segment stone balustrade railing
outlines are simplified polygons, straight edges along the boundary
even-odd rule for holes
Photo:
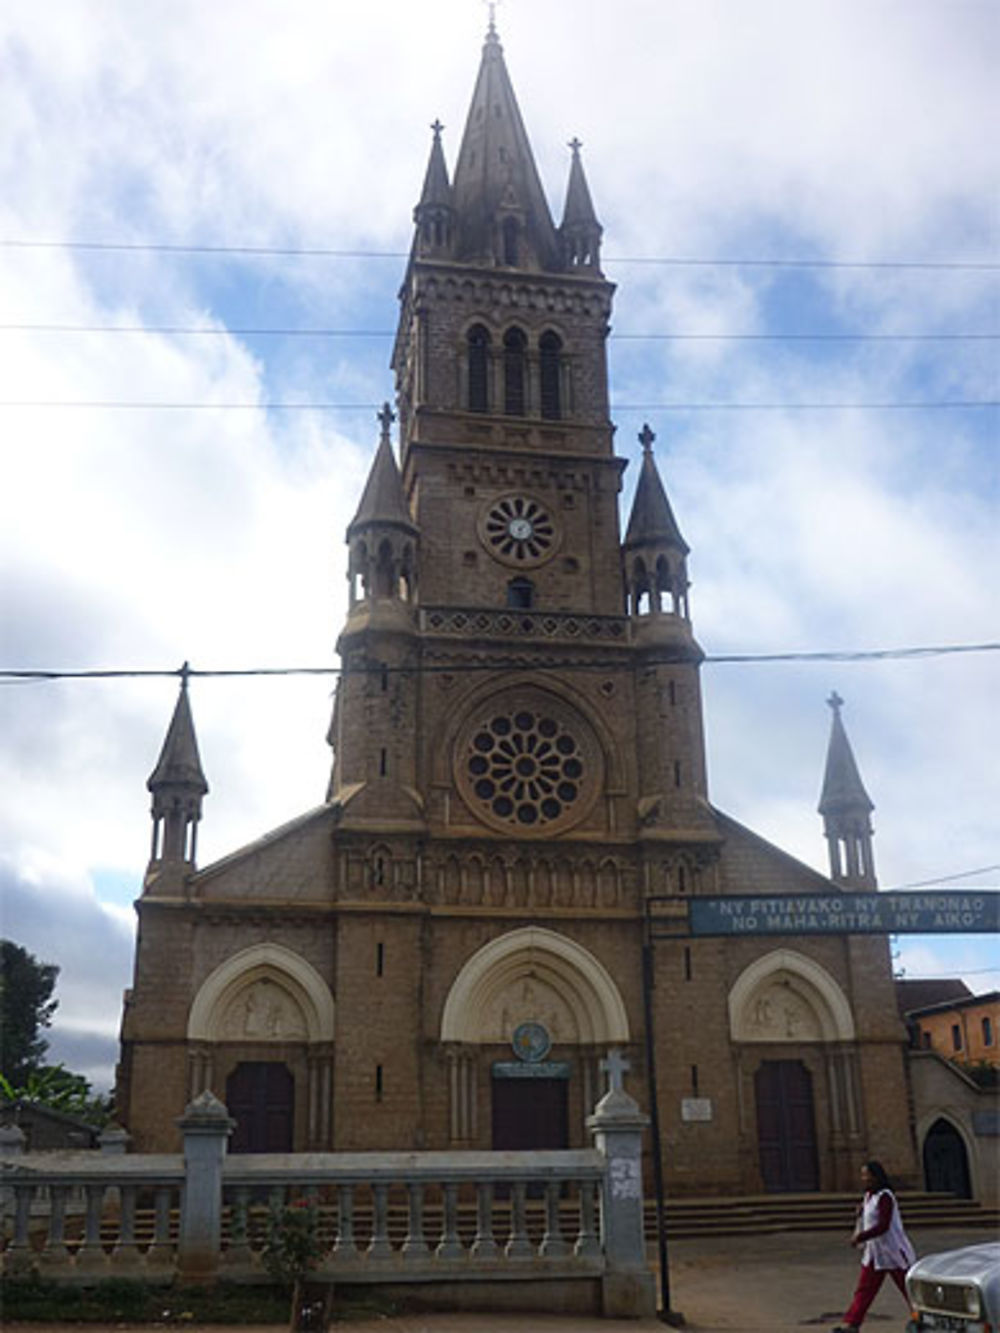
[[[183,1156],[103,1155],[96,1153],[35,1153],[4,1160],[2,1184],[6,1204],[4,1270],[13,1275],[37,1270],[50,1279],[91,1282],[102,1277],[134,1277],[149,1281],[264,1281],[263,1248],[270,1205],[301,1199],[314,1205],[324,1254],[314,1276],[337,1285],[417,1286],[443,1307],[489,1304],[501,1290],[506,1308],[594,1309],[616,1317],[649,1315],[653,1309],[653,1283],[644,1255],[639,1142],[644,1121],[630,1097],[618,1090],[605,1096],[589,1123],[595,1138],[594,1149],[544,1152],[468,1152],[227,1155],[226,1144],[232,1125],[225,1108],[209,1092],[196,1099],[179,1122],[184,1136]]]

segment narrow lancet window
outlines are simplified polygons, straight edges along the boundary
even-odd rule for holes
[[[561,370],[561,358],[562,344],[558,335],[552,332],[544,333],[539,342],[540,403],[542,418],[557,420],[562,417]]]
[[[524,416],[526,410],[525,391],[525,360],[526,336],[518,327],[508,330],[504,337],[504,411],[506,415]]]
[[[468,409],[474,412],[487,412],[489,408],[489,350],[490,338],[487,329],[481,325],[475,325],[468,334]]]

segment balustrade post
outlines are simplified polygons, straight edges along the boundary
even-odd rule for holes
[[[546,1227],[539,1251],[540,1255],[547,1258],[564,1258],[570,1251],[570,1247],[562,1235],[559,1206],[561,1189],[561,1181],[549,1181],[545,1188],[546,1210]]]
[[[404,1259],[410,1261],[423,1259],[428,1253],[428,1247],[423,1232],[424,1194],[424,1183],[420,1180],[408,1182],[408,1230],[402,1248]]]
[[[228,1139],[235,1125],[226,1107],[207,1089],[191,1102],[178,1122],[183,1135],[185,1179],[183,1188],[178,1256],[178,1277],[181,1282],[206,1284],[215,1282],[220,1264],[222,1209],[222,1173]]]
[[[358,1255],[354,1232],[354,1185],[348,1184],[338,1186],[337,1194],[338,1204],[337,1211],[338,1215],[337,1232],[333,1253],[340,1258],[354,1258]]]
[[[435,1252],[438,1259],[462,1259],[466,1255],[458,1233],[458,1185],[452,1181],[444,1184],[443,1221],[442,1236]]]
[[[606,1163],[603,1181],[600,1235],[607,1268],[602,1281],[602,1304],[605,1317],[624,1318],[653,1318],[656,1312],[655,1282],[646,1260],[643,1217],[642,1132],[650,1122],[622,1085],[622,1075],[629,1065],[613,1051],[603,1066],[610,1075],[611,1088],[598,1104],[586,1123]]]
[[[518,1259],[533,1258],[535,1252],[527,1231],[526,1202],[527,1183],[519,1179],[513,1183],[512,1192],[511,1232],[505,1248],[506,1257],[513,1260]]]
[[[379,1261],[391,1258],[393,1253],[388,1231],[388,1184],[381,1182],[373,1183],[373,1222],[372,1237],[367,1251],[368,1259]]]
[[[491,1261],[497,1259],[500,1253],[494,1237],[493,1226],[493,1185],[489,1182],[481,1182],[476,1185],[477,1199],[477,1232],[470,1251],[471,1257],[479,1261]]]

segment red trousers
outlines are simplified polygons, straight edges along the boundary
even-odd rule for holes
[[[860,1327],[872,1302],[879,1291],[886,1277],[891,1277],[908,1303],[904,1279],[906,1270],[900,1268],[888,1269],[877,1269],[869,1265],[862,1265],[854,1297],[850,1307],[844,1317],[844,1323],[849,1326]]]

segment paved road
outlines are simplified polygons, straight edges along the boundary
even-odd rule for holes
[[[824,1333],[838,1322],[849,1301],[857,1274],[857,1254],[838,1233],[778,1233],[764,1236],[675,1241],[670,1247],[671,1306],[685,1315],[686,1327],[696,1333]],[[662,1322],[605,1321],[580,1317],[443,1314],[424,1314],[333,1324],[335,1333],[651,1333],[664,1328]],[[866,1321],[866,1333],[903,1333],[908,1312],[897,1291],[887,1282]],[[993,1238],[987,1232],[952,1229],[917,1230],[911,1234],[919,1255]],[[275,1325],[235,1327],[188,1325],[189,1333],[275,1333]],[[30,1333],[84,1333],[80,1325],[7,1324],[5,1328]],[[115,1324],[114,1333],[148,1333],[149,1326]]]

